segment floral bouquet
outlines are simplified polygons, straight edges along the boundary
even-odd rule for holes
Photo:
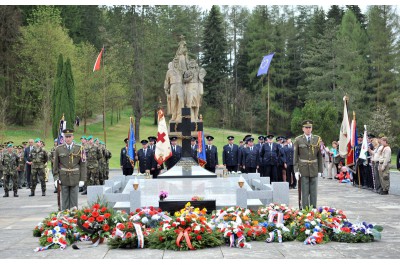
[[[152,206],[148,207],[145,207],[136,209],[135,213],[131,213],[130,216],[129,220],[134,222],[138,222],[143,226],[146,228],[154,228],[160,225],[164,221],[171,221],[171,217],[170,217],[168,212],[164,212],[159,208],[157,209]]]
[[[298,212],[298,216],[296,221],[298,230],[297,231],[297,240],[305,242],[309,237],[313,235],[314,232],[318,232],[323,234],[318,234],[320,239],[316,240],[316,243],[322,243],[330,241],[329,236],[326,229],[328,224],[328,220],[333,217],[332,213],[336,211],[334,209],[328,210],[329,211],[324,210],[320,212],[319,209],[311,208],[307,208],[302,210]]]
[[[159,194],[159,198],[161,202],[162,201],[168,197],[168,192],[166,191],[161,190]]]
[[[90,207],[82,208],[78,213],[77,223],[82,235],[85,235],[91,238],[93,242],[96,242],[96,246],[99,242],[101,243],[104,239],[110,235],[110,230],[112,230],[115,224],[112,220],[113,216],[113,211],[106,206],[99,203],[95,203]]]
[[[149,233],[146,229],[142,228],[141,224],[129,221],[125,223],[118,223],[112,231],[111,238],[110,237],[107,243],[111,249],[120,248],[130,249],[137,248],[145,248],[148,244],[148,237]]]
[[[359,242],[363,243],[370,242],[376,240],[381,240],[381,234],[383,227],[376,225],[368,224],[365,222],[354,224],[348,222],[344,222],[333,229],[333,233],[331,237],[333,241],[351,243],[359,243]]]
[[[193,207],[189,201],[187,204],[186,202],[185,208],[181,209],[181,210],[174,213],[174,216],[177,217],[185,216],[188,217],[195,219],[199,219],[202,222],[206,222],[207,218],[207,209],[205,208],[204,207],[201,211],[199,207],[195,208]]]
[[[211,218],[213,223],[217,224],[224,221],[226,222],[229,221],[234,221],[239,224],[256,225],[258,224],[257,218],[258,219],[260,218],[253,212],[249,209],[247,209],[239,207],[225,207],[220,210],[213,211]]]
[[[248,243],[246,243],[246,238],[245,236],[246,234],[244,225],[240,224],[238,224],[234,221],[229,221],[227,222],[219,223],[217,227],[222,234],[223,232],[223,236],[226,244],[227,243],[230,247],[232,247],[245,248],[243,247],[251,248],[251,245]]]

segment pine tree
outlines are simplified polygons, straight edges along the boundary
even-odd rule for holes
[[[58,137],[59,129],[59,121],[62,117],[62,113],[60,113],[60,108],[61,104],[60,99],[61,93],[61,89],[60,85],[63,69],[63,55],[59,54],[57,66],[57,71],[56,75],[53,89],[52,94],[52,132],[53,138],[57,138]]]

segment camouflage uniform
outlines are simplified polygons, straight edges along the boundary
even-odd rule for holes
[[[2,163],[3,153],[3,147],[1,144],[0,149],[0,187],[3,187],[3,167]]]
[[[112,156],[111,152],[105,147],[105,153],[104,151],[105,157],[105,161],[106,161],[105,165],[104,176],[104,180],[108,180],[109,178],[109,161]]]
[[[46,187],[45,178],[45,165],[48,160],[48,155],[46,151],[41,147],[34,147],[29,156],[29,160],[32,162],[31,173],[31,181],[32,179],[31,188],[31,193],[30,197],[35,195],[35,191],[38,180],[41,182],[42,196],[45,196]]]
[[[99,166],[99,181],[100,185],[104,185],[105,176],[104,171],[105,173],[105,149],[103,145],[99,145],[97,146],[100,151],[102,155],[98,162]]]
[[[22,188],[22,184],[23,185],[25,181],[26,183],[25,172],[25,163],[24,154],[22,151],[17,153],[18,161],[18,166],[17,170],[18,176],[18,184],[19,188]]]
[[[100,185],[99,174],[99,163],[98,161],[102,158],[102,154],[100,149],[95,145],[88,145],[86,150],[87,164],[87,179],[85,183],[85,190],[88,185]]]
[[[12,179],[13,185],[14,196],[18,195],[17,194],[18,188],[17,172],[16,172],[18,164],[18,159],[17,155],[13,152],[4,152],[2,156],[3,175],[4,179],[4,187],[5,195],[2,197],[8,197],[9,186],[10,178]]]

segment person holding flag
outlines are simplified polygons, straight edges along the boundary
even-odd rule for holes
[[[158,112],[158,129],[156,147],[154,155],[154,158],[158,165],[160,165],[160,166],[172,156],[171,146],[168,135],[168,131],[163,110],[160,109]]]
[[[131,116],[130,118],[130,124],[128,133],[128,137],[124,139],[125,145],[126,146],[121,149],[120,156],[120,166],[125,176],[132,175],[134,170],[134,166],[136,161],[135,152],[135,144],[136,140],[135,139],[133,118]]]
[[[379,164],[378,168],[379,170],[379,174],[380,182],[382,186],[382,191],[378,194],[383,195],[388,195],[388,193],[390,186],[390,175],[391,153],[391,149],[389,145],[388,139],[387,137],[383,137],[382,136],[381,141],[383,147],[380,153]]]

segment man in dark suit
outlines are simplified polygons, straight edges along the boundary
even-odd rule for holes
[[[286,179],[289,183],[289,188],[294,189],[295,189],[297,185],[297,181],[294,175],[294,167],[293,169],[294,161],[293,162],[294,151],[293,144],[291,140],[291,137],[287,137],[286,144],[284,147],[284,152],[285,152],[287,168],[286,169]]]
[[[127,156],[128,154],[128,138],[125,138],[124,141],[126,146],[121,149],[120,156],[120,166],[124,175],[126,176],[131,175],[133,174],[135,161],[135,154],[134,155],[132,163],[130,161],[129,157]],[[134,152],[135,153],[135,149]],[[132,164],[133,162],[133,166]]]
[[[232,136],[228,136],[227,138],[228,140],[228,144],[223,147],[223,163],[227,170],[231,172],[237,172],[240,161],[239,160],[239,146],[233,143],[234,139],[234,137]]]
[[[181,146],[177,145],[177,137],[170,137],[171,145],[172,156],[166,161],[167,170],[171,169],[181,158],[182,154],[182,150]]]
[[[265,167],[265,170],[263,176],[268,177],[269,175],[270,179],[270,182],[277,182],[277,172],[278,156],[279,152],[277,143],[273,142],[274,135],[267,135],[267,143],[264,144],[261,150],[260,154],[260,158]]]
[[[198,145],[196,143],[196,139],[197,138],[193,137],[191,139],[191,156],[196,162],[197,164],[198,162]]]
[[[283,136],[280,136],[276,138],[279,152],[278,153],[278,159],[277,170],[278,174],[277,181],[282,182],[282,181],[286,181],[286,160],[285,153],[283,149],[284,147],[284,143],[286,140],[287,139]]]
[[[32,163],[29,159],[30,152],[33,150],[34,141],[33,139],[29,139],[28,142],[29,145],[25,148],[24,153],[24,159],[26,162],[25,172],[26,176],[27,184],[27,189],[31,189],[31,167]]]
[[[146,140],[142,140],[141,143],[143,147],[143,148],[138,151],[137,155],[139,163],[139,170],[142,174],[146,172],[146,170],[152,171],[150,170],[155,170],[156,166],[155,160],[154,157],[154,151],[148,148],[148,141]]]
[[[206,162],[205,169],[209,170],[211,172],[215,173],[216,167],[218,164],[218,154],[217,147],[213,145],[214,136],[207,136],[206,139],[207,139],[206,152]]]
[[[243,169],[244,169],[246,173],[256,173],[256,170],[259,169],[259,161],[260,163],[259,151],[258,149],[254,147],[254,138],[251,137],[246,139],[247,145],[247,147],[242,149],[242,160],[241,164],[243,165]]]
[[[264,144],[264,142],[266,138],[267,137],[265,137],[261,135],[259,136],[258,137],[258,143],[254,145],[258,150],[260,154],[261,150],[261,149]],[[262,162],[262,158],[260,156],[260,164],[258,172],[260,173],[260,176],[263,176],[265,170],[264,166]]]
[[[155,159],[154,155],[153,156],[154,162],[156,165],[155,169],[153,170],[151,170],[150,174],[154,177],[152,178],[157,178],[160,173],[161,170],[164,169],[164,165],[163,164],[159,165]],[[150,136],[148,137],[149,143],[148,148],[154,152],[152,153],[155,154],[156,148],[156,142],[157,138],[154,136]]]

